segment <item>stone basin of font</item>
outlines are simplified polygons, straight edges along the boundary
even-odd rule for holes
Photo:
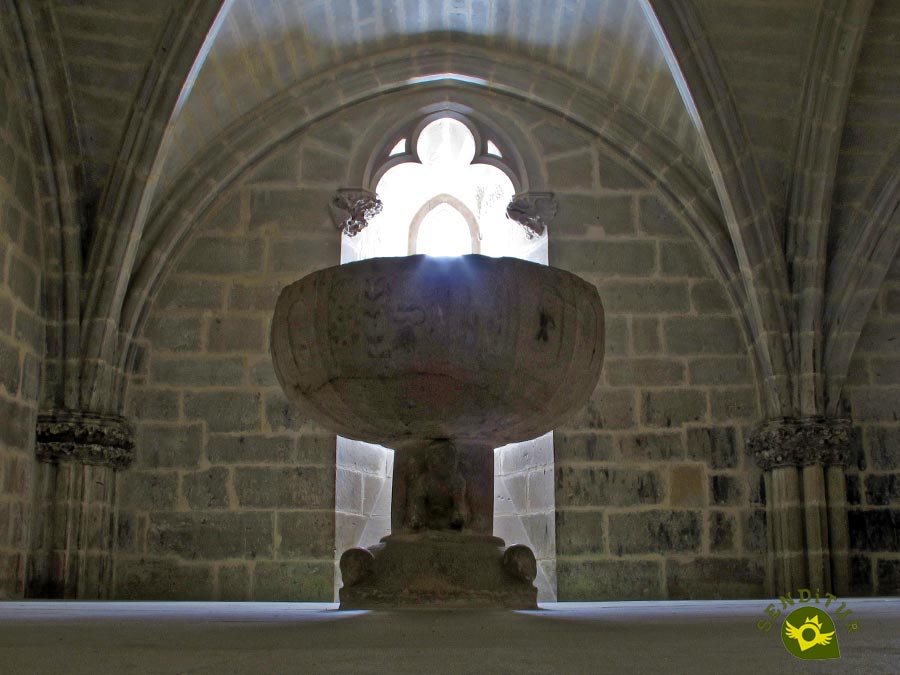
[[[604,355],[603,309],[595,287],[571,273],[517,259],[470,255],[453,258],[416,257],[376,258],[320,270],[284,288],[277,302],[271,330],[271,350],[279,383],[300,412],[343,437],[384,445],[395,450],[391,520],[392,534],[370,549],[351,549],[342,556],[341,608],[421,605],[535,607],[535,557],[524,545],[510,546],[493,535],[493,448],[541,436],[586,403],[598,381]]]

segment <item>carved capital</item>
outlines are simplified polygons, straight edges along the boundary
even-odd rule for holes
[[[133,459],[134,434],[130,425],[121,417],[63,410],[38,415],[36,434],[36,456],[41,461],[51,463],[71,461],[100,466],[108,466],[114,469],[123,469],[130,465]]]
[[[348,236],[353,237],[367,227],[371,218],[382,212],[383,204],[373,192],[360,188],[340,188],[336,192],[330,204],[332,217],[336,227]]]
[[[558,208],[558,203],[553,192],[529,192],[515,195],[507,207],[506,212],[507,217],[523,226],[527,233],[529,238],[540,238],[545,232],[547,227],[556,215]]]
[[[847,419],[815,417],[807,418],[784,418],[780,420],[767,422],[754,428],[748,440],[748,448],[753,454],[758,465],[765,470],[786,466],[803,466],[817,464],[826,466],[846,464],[852,433],[851,421]]]

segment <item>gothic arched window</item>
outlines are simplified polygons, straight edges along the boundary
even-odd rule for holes
[[[385,146],[381,162],[374,174],[377,178],[374,191],[383,205],[382,212],[368,220],[368,226],[357,233],[345,233],[341,262],[349,262],[373,257],[424,254],[436,256],[450,256],[478,253],[485,255],[518,257],[547,264],[546,237],[537,236],[505,214],[516,193],[515,174],[506,163],[497,141],[462,115],[445,112],[426,117],[398,138],[394,137]]]

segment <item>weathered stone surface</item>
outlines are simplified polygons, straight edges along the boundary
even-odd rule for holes
[[[594,158],[590,152],[583,152],[577,154],[547,161],[546,165],[551,184],[565,186],[571,189],[577,189],[581,188],[588,189],[592,187],[593,180]]]
[[[555,518],[556,536],[556,548],[558,556],[600,555],[604,553],[604,520],[602,511],[587,511],[557,510]]]
[[[223,512],[167,513],[150,513],[147,538],[149,551],[156,554],[175,555],[185,559],[268,558],[273,557],[273,515],[265,512]]]
[[[883,508],[873,509],[848,509],[848,514],[851,549],[859,551],[874,552],[900,552],[900,510]]]
[[[689,308],[688,285],[682,281],[642,280],[638,282],[624,281],[606,281],[598,284],[606,308],[609,312],[639,315],[648,315],[687,312]]]
[[[550,265],[580,273],[595,274],[601,270],[605,275],[638,276],[648,276],[656,270],[656,247],[649,241],[611,241],[607,242],[560,240],[550,250]]]
[[[736,429],[732,427],[711,427],[709,428],[692,428],[687,430],[687,454],[689,458],[706,462],[712,468],[731,468],[736,467],[738,462],[737,437]]]
[[[196,467],[203,449],[203,437],[201,424],[181,425],[177,426],[145,423],[140,425],[137,432],[136,447],[138,464],[143,467]]]
[[[158,421],[172,421],[178,417],[179,411],[178,393],[174,390],[143,388],[138,390],[132,390],[129,397],[127,409],[130,416],[141,420]]]
[[[668,208],[655,197],[646,197],[639,200],[639,224],[642,231],[648,235],[667,237],[683,237],[687,234],[685,229]]]
[[[561,558],[557,561],[558,593],[559,601],[599,600],[640,600],[659,599],[663,597],[661,573],[661,563],[657,561],[635,561],[613,560],[580,561]]]
[[[720,474],[710,476],[709,486],[710,502],[718,506],[734,506],[741,505],[744,501],[743,489],[740,480],[735,476]]]
[[[201,346],[200,318],[196,317],[162,316],[150,320],[144,330],[144,336],[153,343],[155,348],[162,350],[181,351],[198,351]]]
[[[189,310],[220,309],[223,303],[224,291],[221,283],[207,279],[200,280],[189,277],[185,278],[179,275],[171,278],[164,284],[155,301],[157,310]]]
[[[339,183],[343,181],[346,161],[343,156],[322,149],[308,147],[303,149],[301,156],[301,177],[308,180],[329,183]]]
[[[737,525],[733,516],[726,512],[722,511],[711,511],[709,518],[709,524],[708,539],[711,552],[728,552],[735,550]]]
[[[618,389],[598,387],[587,404],[569,422],[569,426],[574,428],[591,429],[606,429],[610,430],[632,428],[635,424],[635,409],[634,392],[630,389]]]
[[[607,461],[616,456],[616,450],[612,437],[608,434],[592,432],[579,433],[555,431],[553,443],[555,455],[558,461]]]
[[[704,357],[700,358],[693,358],[688,361],[689,382],[696,385],[749,385],[752,381],[747,358],[742,357]]]
[[[628,554],[681,552],[699,551],[701,544],[701,527],[702,519],[697,511],[655,511],[649,511],[619,514],[610,514],[609,519],[610,550],[618,555]]]
[[[750,386],[746,388],[722,390],[716,392],[714,396],[710,396],[710,409],[712,420],[743,420],[752,421],[758,418],[758,395],[756,390]]]
[[[223,468],[212,468],[206,470],[185,474],[182,480],[182,489],[189,506],[193,509],[201,510],[206,509],[217,509],[228,508],[229,504],[228,492],[229,474],[228,470]]]
[[[625,506],[660,503],[663,496],[663,486],[658,472],[629,469],[608,469],[604,468],[560,466],[556,473],[558,502],[571,506]]]
[[[303,239],[286,239],[269,241],[268,252],[268,271],[277,274],[307,274],[319,269],[325,265],[339,260],[339,249],[337,245],[337,240]]]
[[[754,560],[719,558],[700,558],[688,562],[666,561],[666,579],[668,594],[671,599],[718,598],[736,599],[743,598],[760,598],[765,596],[765,572],[760,563]]]
[[[341,435],[389,445],[409,439],[452,438],[498,446],[509,442],[527,440],[549,431],[560,417],[586,400],[596,384],[602,362],[603,311],[594,288],[577,277],[555,269],[511,258],[495,259],[478,256],[445,259],[415,257],[372,259],[322,271],[290,285],[280,296],[272,326],[273,355],[281,384],[303,412]],[[323,331],[302,320],[314,311],[327,328]],[[370,408],[373,385],[378,387],[378,405],[369,415],[363,413]],[[316,356],[326,347],[331,355],[326,364]],[[478,292],[483,285],[495,289],[489,296]],[[539,302],[515,299],[541,298]]]
[[[257,430],[260,425],[260,395],[251,393],[223,391],[224,392],[199,392],[186,395],[184,401],[185,416],[189,419],[203,419],[206,423],[208,430],[214,432]]]
[[[638,359],[609,359],[606,364],[606,378],[611,386],[662,386],[679,384],[684,381],[684,367],[681,361],[671,359],[651,358],[642,358]]]
[[[879,427],[872,427],[868,432],[868,453],[872,468],[876,470],[893,471],[900,469],[900,427]]]
[[[632,321],[632,339],[634,352],[640,355],[657,353],[661,351],[660,324],[659,320],[655,318],[635,317]]]
[[[666,276],[687,277],[709,277],[706,267],[706,262],[702,255],[701,250],[693,241],[688,240],[684,242],[668,242],[661,246],[661,273]]]
[[[177,495],[178,475],[174,472],[163,472],[131,470],[125,473],[121,478],[122,482],[121,505],[125,508],[140,510],[170,510],[175,508]]]
[[[610,236],[634,235],[635,231],[634,219],[632,214],[633,202],[631,195],[614,195],[602,197],[591,195],[558,193],[559,209],[553,230],[555,235],[583,235],[588,232],[601,233]]]
[[[251,464],[270,463],[285,464],[298,463],[294,437],[288,436],[266,436],[249,434],[245,435],[221,434],[209,434],[206,451],[208,459],[215,464]]]
[[[121,556],[116,562],[115,597],[120,600],[206,600],[212,597],[213,579],[212,568],[207,565],[187,565],[169,560],[147,560]]]
[[[734,319],[721,317],[686,317],[669,317],[662,322],[666,346],[671,353],[681,355],[704,354],[739,354],[744,352],[743,339]]]
[[[704,480],[704,472],[701,466],[694,465],[673,466],[669,473],[669,504],[674,507],[703,507],[706,503],[706,488]]]
[[[254,508],[301,508],[314,509],[329,508],[333,506],[333,492],[323,487],[334,484],[334,469],[318,467],[296,467],[274,468],[236,468],[234,474],[234,485],[240,506]]]
[[[263,245],[260,239],[214,237],[196,237],[181,258],[178,265],[179,271],[210,275],[227,274],[252,274],[261,271],[263,256]]]
[[[877,587],[878,594],[884,596],[894,596],[900,593],[900,561],[896,560],[878,560],[876,565]]]
[[[726,314],[732,312],[732,306],[727,294],[721,284],[715,281],[698,281],[692,285],[690,294],[692,307],[699,313],[704,314]]]
[[[246,601],[251,599],[251,593],[250,589],[251,575],[250,568],[246,565],[227,565],[219,568],[218,573],[218,584],[219,592],[218,599],[224,601]]]
[[[634,461],[655,461],[677,459],[684,458],[684,444],[681,433],[675,432],[660,432],[658,433],[647,433],[631,434],[621,437],[621,454],[624,459]]]
[[[159,384],[181,385],[188,386],[236,386],[243,383],[244,376],[243,363],[239,357],[199,356],[166,358],[156,357],[152,360],[150,368],[150,378],[152,382]]]
[[[6,392],[14,396],[18,393],[21,373],[19,359],[19,350],[4,342],[0,342],[0,386],[5,387]]]
[[[277,552],[279,557],[289,559],[329,558],[334,556],[334,540],[335,514],[333,510],[323,511],[290,511],[280,512],[277,517],[279,541]]]
[[[644,393],[642,399],[642,414],[644,422],[649,426],[666,427],[679,426],[686,423],[704,421],[707,416],[707,400],[702,392],[690,390],[671,390],[669,391],[653,391]]]
[[[334,562],[330,560],[319,562],[259,562],[255,565],[253,577],[254,598],[258,601],[285,601],[330,602],[334,600]]]
[[[231,317],[223,318],[217,317],[209,322],[208,335],[208,351],[213,352],[257,352],[262,351],[265,333],[262,320],[258,318],[238,317]]]

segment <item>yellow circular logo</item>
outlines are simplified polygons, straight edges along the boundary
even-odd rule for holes
[[[784,622],[782,630],[782,640],[787,650],[796,657],[807,660],[818,659],[830,659],[841,658],[834,623],[827,613],[818,608],[808,606],[799,608],[790,613]]]

